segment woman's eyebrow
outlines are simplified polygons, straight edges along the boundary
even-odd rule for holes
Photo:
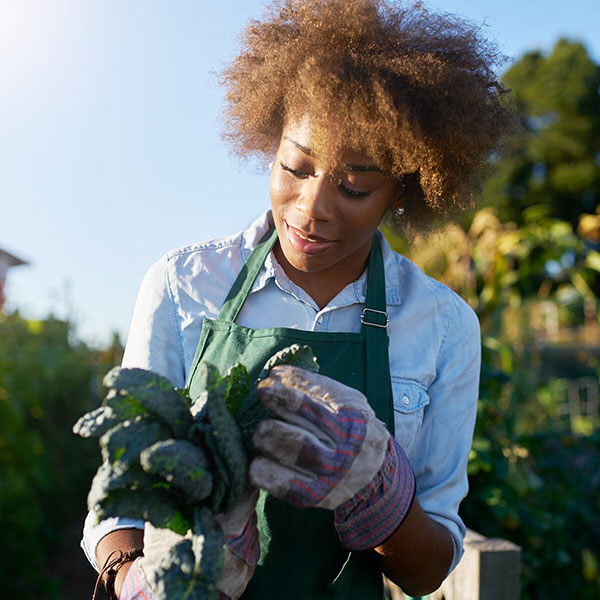
[[[377,172],[382,173],[382,169],[374,165],[362,165],[342,164],[343,168],[348,171],[353,172]],[[312,156],[313,154],[312,150],[302,145],[298,142],[287,136],[283,138],[291,143],[308,156]]]
[[[382,173],[382,169],[374,165],[359,165],[343,164],[343,168],[348,171],[353,172],[377,172]]]
[[[312,151],[308,148],[302,145],[296,141],[287,136],[284,136],[284,140],[285,139],[290,142],[303,152],[309,156],[313,155]]]

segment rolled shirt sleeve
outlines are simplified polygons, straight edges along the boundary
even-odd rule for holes
[[[101,570],[96,560],[95,552],[97,545],[104,536],[113,531],[120,529],[126,529],[131,528],[144,529],[144,522],[140,520],[113,517],[97,523],[97,517],[94,511],[90,511],[87,516],[84,524],[83,537],[80,544],[86,557],[94,569],[98,572]]]
[[[459,504],[468,492],[467,468],[477,411],[481,349],[479,324],[476,315],[469,306],[453,294],[453,300],[449,324],[441,344],[436,364],[436,376],[428,389],[429,403],[424,412],[422,426],[408,455],[417,479],[417,497],[423,509],[431,518],[445,526],[451,534],[454,545],[454,557],[450,571],[458,564],[463,552],[463,544],[466,528],[458,514]]]

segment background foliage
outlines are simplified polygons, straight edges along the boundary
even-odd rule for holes
[[[0,540],[3,558],[0,564],[0,589],[4,598],[61,598],[61,581],[50,572],[49,565],[58,552],[64,530],[75,517],[81,526],[85,507],[85,500],[92,476],[99,462],[99,455],[95,441],[82,440],[71,434],[71,427],[78,417],[99,402],[100,378],[116,358],[113,351],[97,352],[72,339],[69,323],[51,318],[41,321],[27,321],[17,314],[0,315]]]
[[[568,384],[587,377],[598,383],[598,309],[600,258],[597,247],[600,240],[600,67],[592,61],[582,44],[562,39],[548,56],[536,51],[526,55],[505,74],[504,81],[512,90],[527,133],[515,143],[516,152],[497,164],[497,177],[488,181],[484,200],[492,207],[485,216],[497,215],[495,251],[477,253],[485,228],[481,226],[481,212],[474,217],[469,232],[476,258],[473,262],[480,282],[470,300],[483,319],[484,350],[479,417],[470,467],[472,491],[464,507],[465,518],[486,535],[507,537],[523,547],[523,598],[600,598],[600,431],[597,410],[589,415],[565,417]],[[543,319],[535,320],[548,306],[556,308],[558,328],[551,333]]]
[[[464,219],[461,225],[450,225],[431,238],[393,239],[392,244],[431,275],[457,291],[477,311],[482,327],[483,359],[478,418],[469,466],[470,492],[460,509],[468,526],[487,536],[507,538],[522,547],[522,599],[527,600],[546,598],[578,598],[589,600],[600,598],[600,424],[596,413],[568,416],[569,388],[587,380],[598,393],[600,347],[598,312],[600,260],[600,67],[591,60],[582,44],[561,39],[549,56],[536,51],[526,55],[505,74],[504,83],[511,88],[522,119],[524,132],[513,144],[512,154],[494,164],[494,175],[485,184],[483,201],[486,207]]]

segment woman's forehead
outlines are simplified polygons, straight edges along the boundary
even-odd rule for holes
[[[323,159],[329,162],[333,161],[338,165],[362,167],[366,170],[379,170],[374,159],[365,152],[348,145],[344,130],[333,118],[328,119],[323,123],[319,123],[315,126],[314,120],[306,115],[301,118],[288,120],[285,124],[282,131],[281,144],[295,149],[316,160]],[[324,152],[327,156],[320,156]]]

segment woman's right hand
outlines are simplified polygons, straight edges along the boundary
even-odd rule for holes
[[[218,585],[219,591],[226,597],[235,600],[241,596],[253,574],[260,555],[259,539],[257,525],[256,503],[258,499],[259,491],[257,487],[247,487],[234,507],[228,512],[216,516],[216,520],[222,528],[226,543],[223,569]]]
[[[247,487],[235,505],[228,513],[216,515],[215,520],[222,530],[225,540],[223,567],[217,583],[220,598],[235,600],[241,596],[253,574],[260,553],[255,509],[258,496],[258,489]],[[169,589],[162,591],[158,589],[163,585],[162,576],[170,549],[192,535],[189,531],[187,536],[182,536],[168,529],[155,527],[146,522],[144,534],[144,556],[136,560],[129,569],[121,590],[120,600],[136,600],[162,598],[169,594]]]

